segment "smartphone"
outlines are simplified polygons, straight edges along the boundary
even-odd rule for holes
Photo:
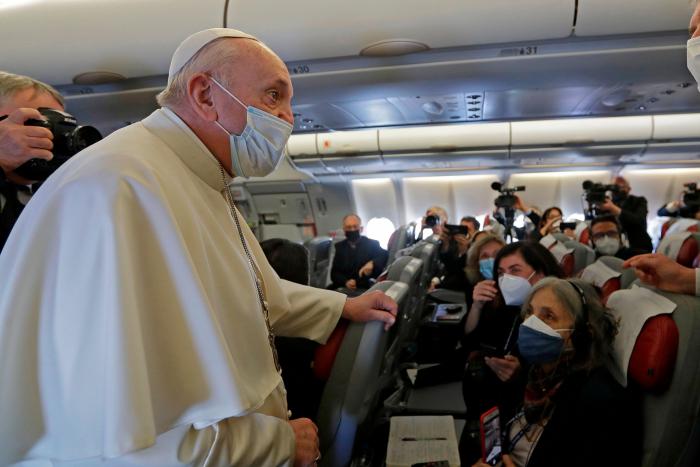
[[[562,222],[560,225],[561,232],[567,229],[575,230],[576,228],[576,222]]]
[[[493,346],[487,344],[481,343],[480,346],[480,350],[484,356],[491,357],[503,358],[505,355],[505,350],[500,348]]]
[[[484,463],[494,466],[498,464],[501,460],[502,454],[501,441],[500,416],[498,407],[493,407],[480,416],[480,427],[482,454],[482,459]]]
[[[469,231],[467,227],[462,225],[445,224],[443,227],[444,227],[449,234],[449,235],[453,235],[460,234],[467,236],[469,235]]]

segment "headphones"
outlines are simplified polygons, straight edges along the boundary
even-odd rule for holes
[[[582,320],[577,320],[574,324],[574,331],[571,336],[572,343],[576,351],[583,350],[588,350],[590,347],[592,339],[592,335],[590,331],[588,301],[582,288],[570,280],[567,281],[577,293],[581,301],[582,307]]]

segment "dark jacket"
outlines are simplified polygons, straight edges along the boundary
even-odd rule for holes
[[[608,467],[635,467],[641,465],[642,443],[642,416],[640,400],[637,394],[620,386],[605,368],[599,368],[588,374],[582,372],[569,376],[557,394],[554,411],[535,447],[527,467]]]
[[[335,288],[345,287],[346,282],[351,279],[355,279],[357,283],[357,287],[361,289],[366,289],[370,287],[369,278],[375,278],[382,272],[386,265],[388,258],[388,252],[381,247],[378,241],[362,236],[355,244],[351,244],[347,239],[340,242],[335,245],[335,253],[331,273],[331,280]],[[369,277],[365,276],[359,279],[359,271],[370,259],[375,264],[372,272]]]
[[[0,251],[2,251],[14,225],[19,217],[24,207],[18,198],[18,187],[10,182],[4,181],[0,181],[0,193],[4,199],[4,204],[0,213]]]
[[[439,253],[440,262],[444,265],[444,277],[439,287],[452,290],[464,291],[468,284],[464,269],[466,265],[466,254],[459,256],[457,243],[451,238],[448,251]]]
[[[667,209],[665,205],[657,211],[657,216],[670,217],[677,217],[694,219],[697,209],[694,209],[687,206],[682,206],[678,209],[672,212]]]
[[[629,241],[630,248],[642,250],[647,253],[652,252],[652,243],[647,231],[647,217],[648,211],[646,198],[629,195],[622,200],[615,203],[621,210],[619,220],[626,234]]]

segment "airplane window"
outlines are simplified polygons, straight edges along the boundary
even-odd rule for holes
[[[370,219],[365,228],[365,233],[368,238],[376,240],[379,242],[382,248],[387,249],[390,237],[396,228],[393,222],[387,218],[383,217],[377,217]]]

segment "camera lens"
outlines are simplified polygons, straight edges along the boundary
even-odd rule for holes
[[[91,126],[78,126],[67,139],[67,145],[71,154],[74,154],[99,141],[102,139],[100,132],[95,128]]]

